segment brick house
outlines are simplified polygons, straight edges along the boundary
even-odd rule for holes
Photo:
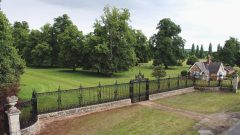
[[[205,80],[217,80],[222,79],[227,75],[227,71],[226,71],[224,66],[223,63],[219,62],[213,62],[212,63],[211,58],[209,55],[208,58],[206,62],[197,62],[189,68],[189,76],[192,77],[193,77]]]

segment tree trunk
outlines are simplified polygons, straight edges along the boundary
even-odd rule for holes
[[[75,72],[76,71],[76,67],[73,67],[73,71]]]
[[[164,64],[166,70],[167,68],[168,70],[168,65]]]

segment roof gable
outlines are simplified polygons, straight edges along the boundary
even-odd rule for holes
[[[220,62],[212,62],[209,64],[206,62],[194,62],[196,63],[188,70],[190,71],[194,65],[196,65],[200,70],[206,74],[210,74],[208,73],[213,74],[217,74],[219,70],[221,67],[222,63]]]

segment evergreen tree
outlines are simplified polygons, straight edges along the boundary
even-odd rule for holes
[[[196,45],[192,44],[191,52],[190,55],[195,55],[195,46]]]
[[[208,54],[211,55],[212,53],[212,44],[210,43],[209,45]]]
[[[200,54],[199,45],[197,45],[195,56],[199,58],[200,58]]]
[[[221,45],[219,43],[217,47],[217,52],[220,52],[222,49]]]
[[[166,72],[163,65],[161,64],[162,65],[156,66],[153,68],[152,76],[158,79],[162,78],[166,76]]]
[[[203,45],[201,45],[200,52],[199,54],[200,58],[204,58],[204,50]]]

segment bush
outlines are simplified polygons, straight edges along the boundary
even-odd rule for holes
[[[160,66],[155,66],[152,73],[152,76],[158,79],[161,78],[162,78],[166,76],[166,72],[163,65],[158,65]]]
[[[193,55],[189,57],[186,64],[189,65],[193,65],[194,63],[199,61],[197,57],[194,55]]]
[[[182,70],[181,72],[181,76],[187,76],[188,75],[188,71],[186,70]]]
[[[0,85],[10,84],[12,83],[16,83],[19,81],[20,77],[20,75],[24,73],[25,65],[25,61],[23,61],[15,48],[9,45],[1,44],[0,47],[0,74]]]

